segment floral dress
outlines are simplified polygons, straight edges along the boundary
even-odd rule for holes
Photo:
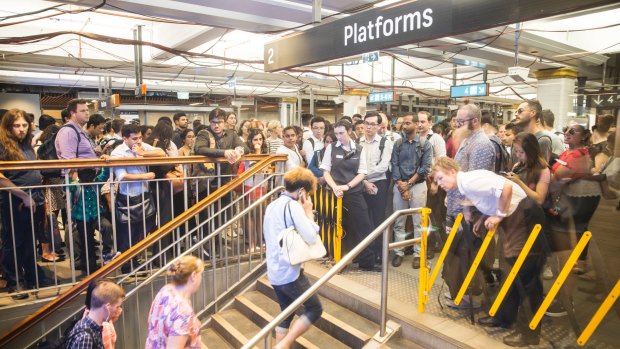
[[[153,302],[149,313],[148,324],[148,333],[145,348],[150,349],[166,348],[166,342],[168,337],[173,336],[188,336],[188,340],[184,348],[193,349],[200,349],[200,330],[201,324],[195,315],[191,303],[176,292],[174,285],[167,283],[158,293]]]

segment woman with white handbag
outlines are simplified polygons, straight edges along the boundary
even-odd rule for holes
[[[293,236],[300,237],[309,249],[320,249],[322,245],[319,233],[319,226],[313,221],[313,206],[309,196],[316,188],[316,179],[310,170],[299,167],[287,172],[284,176],[285,192],[267,207],[264,219],[264,234],[266,245],[267,271],[268,278],[276,293],[281,309],[285,309],[310,287],[310,283],[303,273],[300,261],[308,258],[299,258],[293,255],[299,252],[292,245]],[[322,313],[322,306],[316,293],[304,303],[305,311],[289,330],[294,314],[292,314],[276,327],[275,349],[289,348],[296,339],[309,329],[311,325],[319,319]]]

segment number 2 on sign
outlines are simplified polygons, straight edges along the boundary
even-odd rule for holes
[[[268,52],[267,64],[274,64],[273,55],[274,57],[274,49],[269,47]]]

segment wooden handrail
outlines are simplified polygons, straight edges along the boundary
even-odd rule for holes
[[[97,159],[50,160],[22,161],[0,161],[0,171],[18,171],[29,170],[52,169],[69,169],[78,168],[101,167],[132,166],[166,165],[173,164],[183,164],[213,162],[214,163],[224,163],[229,162],[224,158],[212,158],[204,156],[195,156],[169,157],[129,158],[116,158],[107,160]],[[258,161],[268,156],[266,155],[259,155],[250,154],[242,156],[242,160]]]
[[[3,347],[16,338],[51,314],[58,310],[85,291],[89,283],[93,280],[106,277],[134,257],[141,253],[193,217],[241,184],[255,174],[263,170],[268,166],[279,161],[286,161],[287,155],[274,155],[272,156],[261,156],[261,160],[225,185],[219,188],[190,208],[145,238],[101,268],[97,270],[44,306],[18,323],[0,337],[0,347]],[[203,157],[201,161],[205,161]]]

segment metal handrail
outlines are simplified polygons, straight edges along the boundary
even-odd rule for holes
[[[225,185],[221,187],[199,202],[166,224],[155,231],[110,262],[89,275],[80,282],[21,321],[6,332],[0,337],[0,347],[4,346],[27,330],[67,304],[81,294],[87,287],[90,282],[96,279],[106,277],[134,257],[143,252],[162,238],[176,229],[210,205],[218,200],[233,189],[244,182],[252,176],[261,171],[273,163],[286,160],[286,155],[274,155],[272,156],[261,156],[261,160],[244,172]]]
[[[383,235],[382,283],[382,291],[381,322],[380,335],[383,336],[385,332],[387,308],[387,267],[388,263],[387,252],[391,246],[397,246],[388,243],[389,232],[388,227],[399,217],[403,215],[410,215],[424,212],[425,208],[411,208],[393,212],[390,216],[338,262],[324,275],[320,278],[307,290],[301,295],[245,344],[240,349],[249,349],[255,346],[259,342],[262,337],[266,338],[266,347],[269,347],[270,333],[277,325],[290,315],[335,275],[341,271],[347,265],[351,263],[353,259],[373,242],[379,235]],[[409,244],[419,242],[424,238],[408,239]]]
[[[176,261],[182,257],[193,253],[204,245],[208,241],[219,235],[235,222],[242,218],[254,209],[261,205],[275,194],[282,191],[285,188],[282,186],[277,186],[269,192],[262,196],[242,211],[237,214],[236,218],[230,220],[209,234],[189,248],[184,251],[157,270],[153,271],[146,279],[142,281],[136,286],[126,293],[124,303],[137,292],[162,274],[168,271],[169,267]],[[117,281],[119,284],[142,268],[143,266],[147,265],[166,250],[162,250],[158,254],[153,256],[131,273]],[[28,347],[30,347],[55,330],[58,326],[48,329],[30,343]],[[83,305],[75,311],[70,313],[70,315],[58,325],[82,312],[85,306]],[[196,226],[193,230],[189,231],[184,235],[180,237],[179,242],[191,235],[200,226]],[[197,316],[201,315],[200,311]],[[168,245],[168,248],[173,247]]]
[[[228,161],[224,157],[218,158],[213,158],[205,156],[191,155],[193,156],[161,157],[135,158],[111,158],[106,160],[97,158],[91,159],[51,160],[17,161],[0,161],[0,167],[4,171],[19,171],[30,170],[53,169],[69,169],[78,168],[101,167],[136,166],[162,165],[177,164],[187,164],[211,162],[214,163],[227,163]],[[240,161],[259,161],[270,156],[266,155],[247,154],[242,157]]]

